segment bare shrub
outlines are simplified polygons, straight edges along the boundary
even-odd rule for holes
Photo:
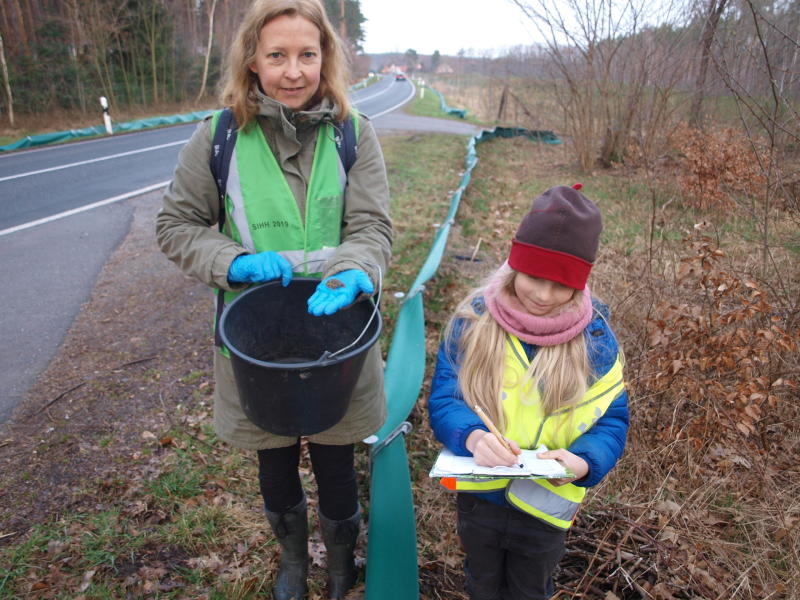
[[[686,73],[685,35],[670,26],[679,22],[682,16],[678,6],[667,2],[656,9],[649,3],[640,0],[622,3],[600,3],[595,6],[573,2],[561,3],[550,0],[523,1],[513,0],[540,33],[549,59],[549,77],[559,98],[565,131],[571,140],[575,156],[582,170],[589,171],[598,164],[604,167],[623,161],[632,138],[650,152],[670,129],[670,117],[677,105],[673,100],[673,90]],[[652,19],[664,25],[657,28],[646,25]]]
[[[681,123],[670,137],[671,143],[679,152],[682,171],[679,175],[678,180],[685,202],[691,206],[703,210],[714,208],[728,208],[733,205],[733,198],[737,196],[753,199],[763,195],[766,178],[761,166],[770,150],[765,145],[749,140],[740,132],[730,128],[700,130]]]
[[[693,252],[682,260],[673,294],[658,306],[657,316],[649,319],[650,347],[648,361],[652,369],[642,384],[656,398],[669,397],[681,418],[663,419],[659,410],[654,413],[653,427],[664,442],[680,439],[689,440],[697,449],[706,448],[715,443],[754,445],[762,450],[769,450],[769,434],[792,390],[796,390],[797,348],[800,332],[786,328],[791,319],[789,314],[776,308],[768,295],[758,284],[723,269],[719,264],[725,255],[703,231],[705,225],[701,224],[694,235],[685,241]]]

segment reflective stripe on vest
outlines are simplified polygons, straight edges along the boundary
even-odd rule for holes
[[[567,529],[571,526],[586,493],[586,489],[570,484],[557,487],[542,479],[519,479],[513,481],[506,489],[506,499],[515,507],[560,529]]]
[[[576,439],[592,427],[624,389],[622,364],[618,356],[611,369],[591,385],[583,397],[576,405],[559,410],[549,415],[544,413],[538,390],[522,384],[530,363],[519,340],[512,336],[507,336],[502,402],[507,424],[504,435],[518,443],[523,448],[533,448],[543,443],[549,448],[567,448]],[[586,489],[572,484],[555,487],[543,479],[509,479],[479,480],[463,478],[454,478],[443,485],[449,489],[461,492],[482,492],[506,490],[506,498],[513,506],[554,526],[563,529],[569,528],[586,493]]]

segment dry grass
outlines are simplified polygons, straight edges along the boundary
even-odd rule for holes
[[[481,77],[468,78],[452,76],[437,78],[430,84],[444,95],[449,105],[459,108],[466,108],[469,115],[482,122],[523,127],[535,130],[548,130],[552,131],[563,129],[563,121],[560,108],[548,86],[528,79],[512,79],[508,81]],[[501,114],[499,110],[505,85],[508,84],[510,94],[507,95],[505,108]]]

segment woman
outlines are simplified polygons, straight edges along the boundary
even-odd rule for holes
[[[383,157],[374,131],[366,116],[351,113],[347,97],[346,67],[340,44],[319,0],[256,0],[245,16],[231,48],[222,101],[232,112],[238,126],[223,210],[210,166],[212,140],[219,115],[202,123],[183,149],[155,228],[162,251],[188,274],[223,292],[225,303],[252,283],[279,279],[288,286],[294,271],[319,272],[324,278],[308,302],[308,312],[317,316],[338,311],[364,293],[371,295],[390,258],[392,227],[388,212],[389,193]],[[298,472],[301,439],[270,434],[251,423],[241,409],[227,350],[220,347],[214,354],[214,428],[219,437],[234,446],[258,452],[260,488],[269,522],[283,549],[273,593],[280,600],[303,597],[307,592],[307,520],[306,499]],[[319,494],[318,515],[327,551],[330,598],[342,598],[358,577],[353,556],[360,520],[353,444],[379,430],[386,416],[380,348],[371,347],[345,417],[330,429],[308,437],[308,448]],[[358,134],[357,159],[346,174],[334,142],[349,117]]]

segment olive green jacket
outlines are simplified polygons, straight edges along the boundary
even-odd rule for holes
[[[228,283],[227,275],[231,262],[246,249],[218,231],[219,201],[215,182],[210,170],[212,132],[209,120],[202,121],[180,154],[173,178],[163,198],[163,206],[156,219],[156,234],[161,250],[186,273],[214,288],[239,291],[247,286]],[[349,173],[345,194],[340,245],[324,268],[324,277],[353,267],[365,271],[378,289],[378,265],[385,274],[390,259],[393,227],[389,216],[389,193],[385,167],[378,139],[367,117],[359,114],[358,158]],[[258,121],[304,216],[306,192],[310,177],[319,123],[333,120],[334,107],[324,99],[314,110],[296,113],[256,91],[259,102]],[[323,444],[347,444],[361,440],[378,430],[387,416],[380,349],[377,343],[369,351],[347,413],[341,422],[327,430],[308,437],[312,441]],[[241,409],[229,359],[215,351],[214,427],[218,436],[230,444],[245,449],[264,449],[292,445],[296,439],[271,434],[252,424]]]

